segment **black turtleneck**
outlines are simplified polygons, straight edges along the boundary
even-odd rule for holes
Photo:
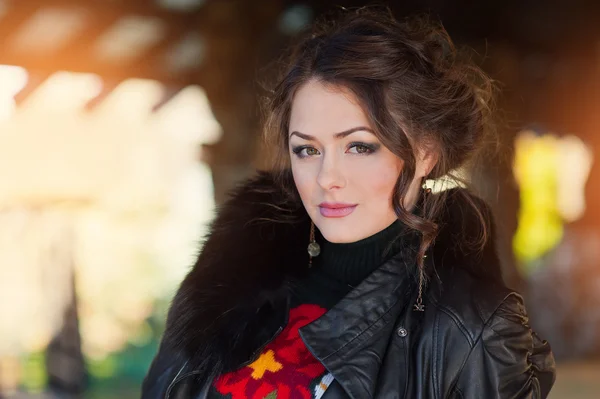
[[[308,270],[308,275],[295,286],[294,293],[292,297],[292,307],[307,303],[317,304],[327,309],[332,307],[354,287],[381,265],[397,253],[402,245],[402,240],[399,236],[403,226],[400,221],[396,221],[385,229],[366,238],[352,243],[333,243],[326,240],[317,229],[315,237],[321,248],[321,254],[313,259],[313,266]]]

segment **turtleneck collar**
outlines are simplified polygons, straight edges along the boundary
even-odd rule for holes
[[[314,267],[343,283],[354,287],[381,265],[398,253],[403,244],[401,235],[404,224],[397,220],[383,230],[368,237],[352,243],[333,243],[326,240],[316,228],[315,238],[321,247],[321,253],[313,259]]]

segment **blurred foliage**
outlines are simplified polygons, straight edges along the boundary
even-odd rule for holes
[[[99,359],[86,357],[86,364],[89,377],[89,386],[84,397],[97,399],[114,398],[139,398],[142,381],[153,358],[157,352],[161,336],[164,330],[165,313],[169,302],[165,300],[157,300],[152,315],[146,319],[138,334],[131,336],[124,348]],[[22,357],[22,390],[31,393],[39,393],[44,391],[47,381],[44,352],[28,353]]]

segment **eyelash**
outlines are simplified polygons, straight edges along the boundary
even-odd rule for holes
[[[348,145],[348,149],[356,147],[363,147],[367,149],[367,151],[360,153],[352,153],[358,155],[369,155],[377,151],[380,145],[376,144],[369,144],[361,142],[353,142]],[[314,155],[305,155],[301,152],[306,149],[316,149],[309,145],[302,145],[300,146],[293,147],[292,152],[299,158],[306,158]]]

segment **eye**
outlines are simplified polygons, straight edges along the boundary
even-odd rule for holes
[[[320,153],[316,148],[309,146],[300,146],[292,148],[292,152],[295,154],[300,158],[304,158],[314,156],[320,155]]]
[[[350,143],[348,153],[359,154],[369,154],[375,152],[377,148],[376,146],[367,144],[365,143]]]
[[[306,154],[307,155],[311,156],[315,155],[319,155],[320,154],[319,151],[312,147],[308,147],[304,149]]]
[[[367,147],[363,145],[356,145],[350,148],[356,149],[355,150],[355,152],[358,153],[366,153],[370,151],[371,150]]]

